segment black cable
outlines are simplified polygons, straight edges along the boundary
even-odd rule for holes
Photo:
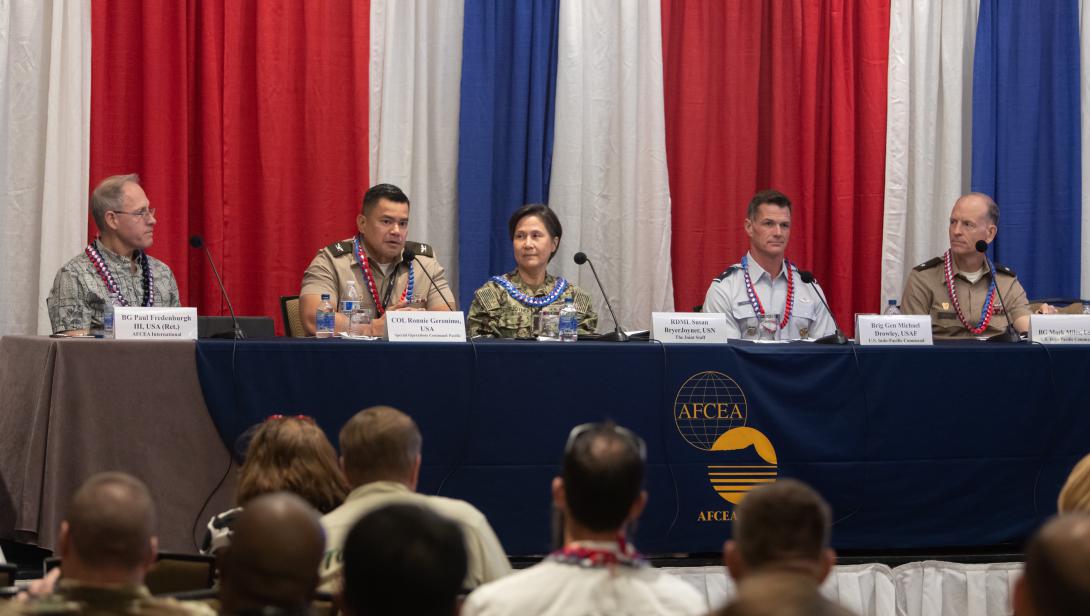
[[[463,435],[462,444],[458,458],[445,475],[439,485],[436,491],[436,495],[441,495],[444,486],[451,476],[461,467],[464,462],[469,441],[468,432],[471,428],[472,424],[472,414],[477,405],[478,387],[479,359],[479,355],[476,343],[472,337],[466,337],[473,351],[473,365],[471,379],[471,389],[469,402],[469,406],[464,424],[466,432]]]

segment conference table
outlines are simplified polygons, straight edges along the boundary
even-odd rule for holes
[[[752,487],[790,476],[818,488],[834,509],[833,545],[841,549],[896,550],[1018,544],[1055,510],[1056,495],[1072,465],[1090,449],[1090,347],[964,342],[905,348],[735,342],[725,344],[481,341],[462,343],[397,343],[335,339],[200,340],[195,342],[141,342],[5,337],[0,343],[0,535],[51,547],[70,490],[90,472],[118,467],[146,478],[160,504],[164,548],[192,552],[192,523],[230,506],[234,480],[230,459],[243,446],[245,429],[273,414],[310,414],[336,444],[339,426],[362,408],[386,403],[413,415],[424,437],[420,491],[468,500],[486,513],[510,555],[542,554],[551,546],[550,485],[572,426],[612,419],[646,440],[648,505],[635,531],[636,544],[647,554],[716,553],[730,533],[736,505]]]

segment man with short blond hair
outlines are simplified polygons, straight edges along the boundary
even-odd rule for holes
[[[340,432],[341,463],[352,490],[341,506],[325,515],[322,520],[327,539],[326,552],[321,564],[322,590],[334,591],[341,574],[345,538],[354,524],[367,513],[385,505],[402,503],[423,506],[456,522],[464,534],[468,559],[465,587],[469,589],[508,574],[511,569],[501,544],[484,515],[469,502],[438,496],[424,495],[416,492],[421,464],[422,437],[417,426],[411,417],[392,407],[378,406],[360,411],[347,422]]]
[[[91,212],[100,235],[79,254],[69,261],[57,272],[52,288],[46,300],[53,334],[84,335],[102,329],[104,311],[111,294],[116,294],[118,304],[124,306],[175,307],[180,305],[179,291],[173,274],[166,264],[148,255],[145,250],[153,244],[153,232],[157,222],[155,214],[136,174],[109,176],[91,194]]]

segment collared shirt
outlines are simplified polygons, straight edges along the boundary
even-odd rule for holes
[[[462,616],[525,616],[530,614],[543,616],[642,615],[693,615],[706,614],[708,610],[705,600],[697,590],[682,580],[648,566],[627,566],[621,565],[590,567],[548,560],[481,587],[468,596],[461,611]],[[616,542],[581,542],[582,546],[598,550],[620,552]]]
[[[529,307],[514,299],[503,286],[491,279],[476,291],[467,318],[468,336],[482,335],[501,338],[534,337],[534,316],[544,307]],[[597,326],[597,316],[590,296],[577,286],[571,283],[549,306],[563,307],[566,298],[572,297],[575,310],[579,313],[579,334],[593,334]],[[543,285],[534,289],[524,282],[516,270],[503,275],[517,290],[532,297],[545,297],[553,290],[557,277],[547,273]]]
[[[997,296],[994,301],[994,312],[986,330],[980,334],[974,334],[967,329],[958,317],[945,281],[944,261],[943,257],[937,257],[915,267],[909,274],[902,297],[901,311],[906,314],[931,315],[933,336],[946,339],[984,337],[995,335],[1006,330],[1009,321]],[[958,270],[956,260],[952,258],[951,267],[956,293],[965,320],[975,327],[981,321],[981,314],[993,276],[992,271],[986,262],[984,275],[974,282],[970,282],[966,275]],[[1012,321],[1030,314],[1026,293],[1012,270],[996,264],[998,290],[1005,303]]]
[[[722,313],[726,315],[728,338],[757,338],[758,315],[747,292],[745,278],[741,263],[733,265],[713,280],[707,292],[702,310],[706,313]],[[792,265],[792,275],[794,301],[791,315],[786,327],[777,330],[776,339],[781,340],[818,338],[835,332],[835,324],[814,288],[820,289],[816,282],[812,285],[803,284],[799,278],[797,269]],[[787,260],[782,264],[779,272],[774,276],[763,270],[752,256],[747,253],[748,270],[756,294],[766,314],[776,314],[781,320],[785,312],[788,284]]]
[[[472,588],[509,574],[511,569],[501,543],[482,512],[465,501],[438,496],[420,494],[410,490],[402,483],[390,481],[376,481],[359,486],[348,495],[342,505],[322,517],[321,522],[326,534],[326,552],[320,566],[321,583],[320,590],[334,592],[338,590],[343,562],[343,546],[349,532],[358,520],[371,511],[390,504],[413,504],[425,507],[457,523],[461,529],[465,540],[468,559],[465,587]]]
[[[174,599],[154,598],[144,585],[131,585],[111,587],[86,585],[76,581],[62,578],[57,583],[54,593],[24,602],[10,602],[0,610],[2,616],[20,616],[34,614],[79,614],[99,616],[126,614],[137,616],[214,616],[215,612],[206,604],[199,602],[180,602]]]
[[[62,267],[57,273],[50,293],[46,300],[53,333],[73,330],[101,330],[104,308],[108,293],[106,285],[85,252],[81,252]],[[118,286],[118,290],[130,306],[142,306],[144,301],[143,272],[138,264],[134,269],[132,260],[112,252],[96,239],[93,244],[105,262]],[[176,307],[180,305],[179,291],[173,274],[168,265],[148,255],[148,263],[151,270],[154,293],[154,307]]]
[[[365,279],[365,274],[354,253],[353,237],[321,248],[304,273],[300,295],[330,293],[330,300],[336,308],[349,280],[354,280],[362,297],[360,307],[375,310],[375,302]],[[451,306],[455,306],[455,300],[446,280],[444,270],[436,258],[420,255],[413,260],[414,286],[413,297],[424,301],[427,310],[447,310],[447,303],[443,301],[444,296]],[[389,290],[389,306],[399,302],[408,285],[408,266],[398,263],[394,269],[393,281],[373,257],[367,256],[380,301],[385,299]],[[421,269],[427,269],[426,275]],[[376,318],[381,315],[374,312]]]

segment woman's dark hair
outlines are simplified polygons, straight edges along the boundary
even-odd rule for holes
[[[558,240],[562,237],[562,226],[554,211],[545,204],[525,204],[513,213],[508,222],[509,234],[509,239],[513,241],[516,229],[520,221],[527,216],[536,216],[541,220],[550,235]],[[555,254],[555,250],[549,257],[550,261]]]

